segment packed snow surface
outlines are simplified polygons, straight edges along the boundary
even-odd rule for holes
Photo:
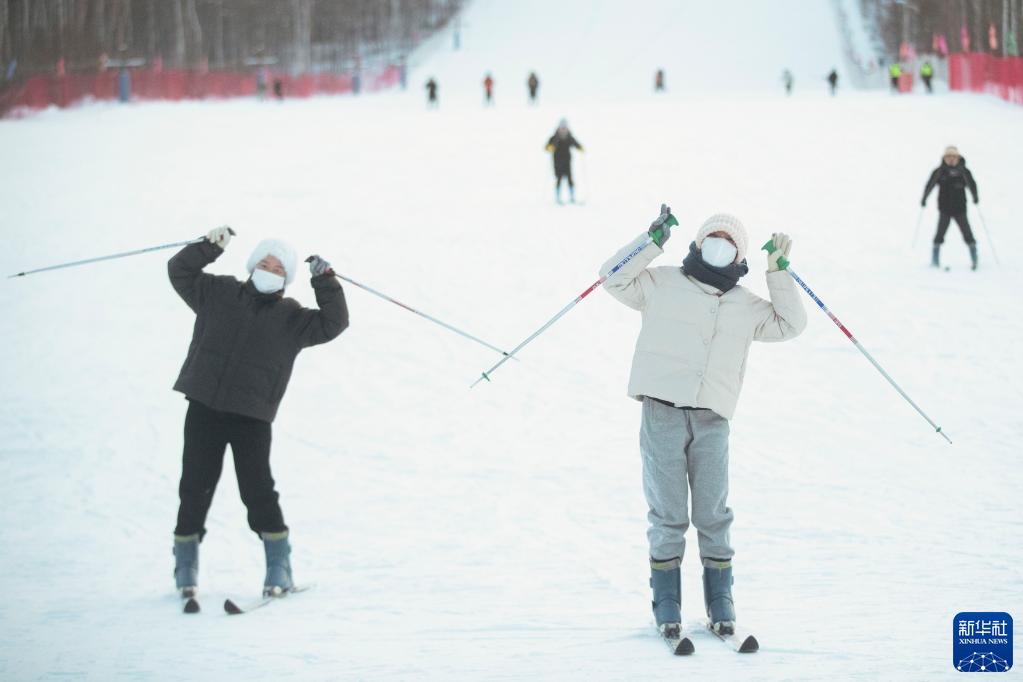
[[[694,530],[683,568],[684,614],[698,651],[688,659],[672,658],[653,630],[638,446],[639,405],[624,395],[639,316],[599,290],[476,389],[467,388],[499,356],[348,284],[351,327],[335,342],[303,352],[274,427],[273,466],[292,540],[295,578],[316,588],[238,619],[222,615],[221,601],[258,594],[263,575],[262,546],[247,525],[230,464],[213,503],[200,561],[201,615],[184,616],[173,590],[171,544],[186,402],[170,389],[190,341],[193,316],[166,281],[168,251],[2,281],[0,292],[5,359],[0,399],[0,562],[10,598],[0,603],[0,679],[329,679],[404,680],[938,679],[952,676],[951,621],[958,611],[1023,611],[1020,441],[1023,368],[1017,198],[1023,110],[986,97],[826,93],[819,87],[744,93],[642,92],[617,100],[591,90],[527,106],[523,72],[498,88],[498,106],[485,110],[474,95],[447,99],[442,74],[470,69],[438,47],[436,68],[418,67],[409,92],[361,98],[94,106],[0,123],[0,274],[191,238],[227,222],[239,233],[209,272],[245,277],[243,264],[259,239],[276,235],[331,261],[338,271],[504,348],[511,348],[592,283],[603,260],[646,228],[666,201],[681,221],[656,265],[680,263],[699,224],[714,211],[733,212],[745,222],[755,247],[779,230],[793,235],[792,267],[955,443],[950,446],[900,397],[808,297],[809,327],[792,343],[754,345],[731,435],[731,497],[738,619],[761,640],[761,652],[740,657],[700,629],[702,597]],[[984,221],[971,204],[982,264],[976,273],[954,225],[942,254],[949,272],[927,267],[936,214],[933,194],[915,238],[921,189],[947,143],[958,144],[979,182]],[[555,206],[546,140],[563,115],[588,151],[575,162],[580,206]],[[766,297],[764,253],[753,249],[745,285]],[[441,107],[427,112],[420,86],[430,70],[441,78]],[[301,275],[287,293],[313,306],[308,279]],[[492,17],[479,9],[463,30]]]

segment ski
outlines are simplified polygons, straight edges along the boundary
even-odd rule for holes
[[[666,627],[657,629],[662,639],[675,656],[690,655],[694,653],[695,648],[691,640],[680,626],[674,627]]]
[[[314,586],[310,585],[300,585],[278,595],[266,595],[245,604],[239,604],[229,598],[224,600],[224,611],[229,615],[241,615],[263,607],[273,602],[283,599],[289,595],[306,591]]]
[[[752,653],[759,650],[759,644],[755,636],[743,629],[735,626],[732,634],[721,634],[713,630],[709,620],[707,623],[707,629],[722,641],[729,645],[732,649],[738,653]]]
[[[195,588],[185,588],[181,590],[181,596],[183,603],[183,613],[190,614],[200,613],[200,605],[196,597],[197,595]]]

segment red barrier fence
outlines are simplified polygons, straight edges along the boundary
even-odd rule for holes
[[[64,108],[86,100],[111,101],[119,99],[119,72],[116,68],[88,74],[46,75],[32,76],[12,84],[0,91],[0,116],[16,115],[53,106]],[[215,71],[205,72],[169,70],[130,69],[131,100],[171,100],[244,97],[257,95],[257,76],[255,72],[244,73]],[[355,84],[354,74],[306,74],[297,76],[268,72],[266,80],[266,95],[272,98],[274,81],[280,81],[284,97],[307,97],[317,94],[340,94],[353,92]],[[358,90],[373,91],[392,87],[400,81],[400,67],[391,65],[376,71],[362,73]]]
[[[969,53],[949,55],[949,84],[950,90],[994,94],[1012,103],[1023,104],[1023,57],[999,57],[982,53]]]

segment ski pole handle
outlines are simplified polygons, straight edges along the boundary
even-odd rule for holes
[[[659,227],[651,233],[651,236],[656,243],[660,244],[662,241],[664,231],[663,227]],[[665,222],[669,228],[676,226],[680,224],[673,214],[669,213]]]
[[[762,245],[761,250],[766,250],[769,255],[774,253],[777,250],[772,239]],[[782,255],[778,260],[778,266],[780,270],[786,270],[791,263]]]

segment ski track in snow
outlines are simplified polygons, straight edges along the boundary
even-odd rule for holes
[[[592,282],[603,260],[645,228],[666,200],[681,221],[658,264],[679,263],[702,219],[719,209],[736,213],[751,231],[751,273],[743,283],[765,296],[763,244],[774,230],[794,235],[793,267],[955,443],[950,447],[900,398],[808,298],[809,328],[791,344],[755,344],[731,433],[737,616],[762,642],[758,655],[737,656],[707,633],[695,631],[696,656],[668,657],[651,624],[638,442],[639,406],[624,395],[639,316],[597,291],[484,384],[467,387],[497,356],[349,285],[352,324],[338,341],[302,353],[275,425],[274,470],[293,537],[295,577],[317,589],[237,619],[222,616],[222,599],[256,594],[263,576],[262,547],[246,524],[231,465],[226,465],[201,551],[201,616],[182,616],[173,590],[171,544],[185,402],[170,389],[187,349],[193,317],[165,280],[167,252],[12,280],[0,284],[5,361],[0,396],[0,563],[17,597],[0,603],[0,678],[167,679],[188,666],[188,678],[417,679],[809,679],[950,678],[949,623],[959,610],[1023,611],[1019,445],[1022,401],[1019,234],[1013,198],[1023,143],[1002,133],[1020,127],[1023,110],[984,97],[798,93],[637,95],[626,103],[575,95],[570,123],[589,151],[575,162],[586,206],[556,207],[544,144],[565,104],[526,106],[498,87],[499,107],[486,111],[466,95],[426,113],[415,77],[409,93],[274,103],[236,102],[93,106],[0,123],[1,273],[190,238],[226,222],[239,232],[211,272],[240,275],[250,250],[263,236],[284,235],[303,253],[320,253],[345,274],[505,348],[511,348]],[[971,206],[983,267],[974,274],[954,225],[942,253],[950,273],[927,268],[937,200],[932,196],[914,249],[919,194],[945,143],[958,143],[975,175],[1002,267],[994,265],[988,236]],[[703,601],[692,529],[683,585],[685,618],[697,628]],[[312,305],[308,279],[301,275],[288,293]]]

